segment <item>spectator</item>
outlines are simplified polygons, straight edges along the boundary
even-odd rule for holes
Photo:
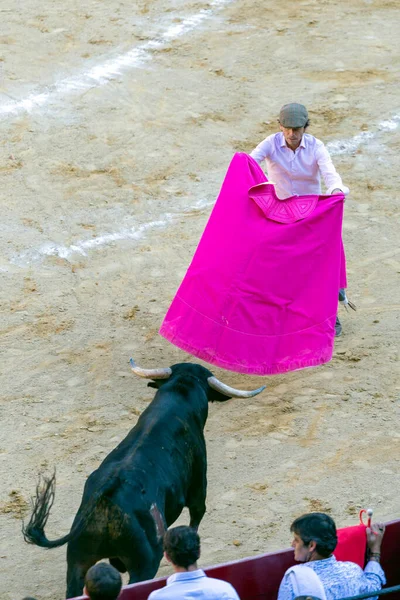
[[[337,561],[333,553],[337,544],[336,526],[331,517],[322,513],[309,513],[298,518],[291,524],[291,530],[294,535],[292,543],[295,560],[306,564],[303,569],[311,568],[318,575],[323,586],[327,600],[334,600],[364,593],[378,591],[386,582],[385,576],[380,564],[380,549],[385,529],[382,524],[375,524],[366,530],[367,542],[370,553],[370,559],[363,571],[359,566],[351,562]],[[290,568],[286,573],[281,583],[277,600],[293,600],[298,595],[289,576]]]
[[[203,570],[199,569],[197,564],[200,554],[200,540],[196,531],[192,527],[180,526],[168,530],[164,536],[164,556],[172,565],[174,574],[168,578],[166,586],[151,593],[148,600],[177,600],[181,598],[187,600],[201,596],[202,600],[240,600],[234,588],[227,582],[206,576]]]
[[[111,564],[100,562],[90,568],[87,572],[85,578],[85,586],[83,592],[86,595],[92,600],[116,600],[120,593],[122,585],[122,579],[120,573]]]

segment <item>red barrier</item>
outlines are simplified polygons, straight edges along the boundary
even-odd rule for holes
[[[268,553],[206,568],[205,572],[210,576],[227,581],[233,585],[242,600],[275,600],[282,577],[287,568],[294,564],[293,555],[293,549],[272,553]],[[387,578],[387,586],[392,586],[400,583],[400,519],[387,524],[382,550],[381,562]],[[162,578],[125,586],[122,591],[119,600],[146,600],[151,592],[164,586],[166,578]],[[400,600],[400,593],[394,593],[389,596],[388,600]],[[343,554],[345,549],[341,547],[341,559],[347,558]],[[337,532],[345,532],[350,528],[345,528]]]

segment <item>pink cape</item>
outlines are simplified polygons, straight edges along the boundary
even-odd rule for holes
[[[250,156],[240,153],[233,157],[214,208],[190,266],[161,326],[160,334],[180,348],[211,364],[236,372],[261,375],[277,374],[326,363],[332,358],[339,287],[346,287],[345,263],[341,233],[344,196],[303,196],[280,200],[276,196],[274,186],[269,184],[261,168]]]

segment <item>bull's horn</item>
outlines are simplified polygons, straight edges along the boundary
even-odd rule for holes
[[[131,357],[130,361],[131,367],[133,372],[140,377],[145,378],[156,380],[157,379],[168,379],[172,373],[171,368],[147,369],[143,369],[137,366]]]
[[[238,390],[227,385],[218,380],[216,377],[213,376],[208,378],[208,383],[211,388],[227,396],[238,398],[248,398],[256,396],[264,390],[267,386],[263,386],[253,391],[248,391]]]

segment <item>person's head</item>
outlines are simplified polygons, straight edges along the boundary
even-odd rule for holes
[[[85,578],[85,582],[84,593],[92,600],[115,600],[118,598],[122,585],[122,579],[118,570],[108,563],[100,562],[90,568],[87,572]]]
[[[281,108],[278,121],[288,147],[294,150],[300,145],[302,137],[306,129],[309,125],[309,119],[306,107],[297,103],[291,103],[285,105]]]
[[[192,528],[185,526],[180,526],[169,529],[164,535],[163,544],[165,558],[174,566],[182,568],[187,570],[191,566],[196,565],[200,555],[200,538],[196,531]]]
[[[306,514],[294,520],[290,529],[293,534],[292,546],[294,549],[294,559],[301,562],[307,562],[311,560],[316,560],[328,558],[336,548],[337,542],[337,535],[335,523],[331,517],[326,514],[317,512]]]
[[[21,599],[23,600],[37,600],[33,597],[27,596],[23,598]]]

